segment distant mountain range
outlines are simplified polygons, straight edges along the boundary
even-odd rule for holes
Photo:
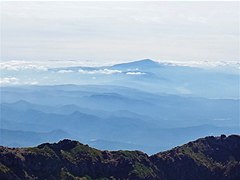
[[[170,63],[161,63],[148,59],[136,61],[127,63],[123,63],[110,66],[90,67],[80,66],[42,67],[42,65],[25,64],[22,65],[17,63],[2,65],[1,70],[1,79],[0,83],[2,86],[17,85],[60,85],[64,84],[89,85],[107,85],[122,86],[159,94],[160,93],[174,94],[179,95],[200,97],[213,98],[230,98],[239,99],[239,80],[240,76],[239,71],[239,64],[235,64],[234,69],[224,68],[227,64],[211,68],[193,67],[177,65]]]
[[[75,64],[62,66],[56,65],[49,67],[42,64],[22,62],[1,63],[0,114],[0,145],[15,147],[33,146],[45,142],[55,142],[64,138],[75,139],[99,149],[117,150],[122,149],[138,149],[151,154],[177,146],[185,142],[204,136],[223,134],[239,134],[240,109],[239,84],[240,75],[238,71],[233,71],[225,66],[209,68],[182,66],[170,63],[161,63],[148,59],[106,66],[92,67],[80,66]]]
[[[231,99],[212,99],[163,94],[156,94],[131,88],[118,86],[92,85],[85,86],[81,85],[61,85],[57,86],[36,86],[4,87],[0,88],[1,98],[1,102],[0,106],[1,112],[0,118],[1,122],[1,127],[0,132],[3,138],[0,138],[0,145],[15,147],[20,147],[33,146],[48,141],[52,142],[64,138],[73,138],[89,144],[97,148],[114,150],[126,148],[143,150],[151,154],[155,153],[160,150],[165,150],[186,142],[203,136],[210,135],[240,133],[239,124],[239,100]],[[159,139],[165,146],[158,146]],[[59,132],[60,129],[62,133],[50,134],[54,131]]]
[[[226,180],[236,180],[240,179],[240,135],[232,135],[228,136],[222,135],[219,137],[208,136],[164,152],[161,152],[151,156],[139,151],[101,151],[82,144],[77,141],[65,140],[53,144],[45,143],[36,147],[20,148],[11,148],[0,146],[0,179],[4,180],[36,179],[124,179],[175,180]]]

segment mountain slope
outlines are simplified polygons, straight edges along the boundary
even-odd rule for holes
[[[168,179],[183,179],[187,180],[194,179],[240,179],[240,135],[235,135],[227,136],[222,135],[221,137],[208,137],[197,140],[165,152],[150,156],[139,151],[101,151],[82,144],[76,141],[64,140],[53,144],[45,143],[33,148],[14,148],[0,147],[0,179],[78,179],[82,178],[89,179]]]
[[[177,179],[181,180],[193,179],[197,180],[208,179],[240,179],[240,136],[234,135],[229,136],[221,135],[221,137],[215,137],[211,136],[204,138],[199,139],[193,142],[190,142],[184,145],[165,152],[159,153],[150,157],[151,161],[158,167],[163,171],[166,179]]]

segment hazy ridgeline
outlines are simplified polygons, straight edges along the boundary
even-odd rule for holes
[[[173,147],[203,136],[212,135],[240,133],[239,126],[239,74],[235,71],[230,70],[226,67],[207,69],[183,66],[175,66],[171,64],[162,64],[149,60],[143,60],[130,63],[101,67],[75,67],[49,68],[42,71],[38,71],[29,69],[18,72],[18,78],[25,80],[31,73],[31,78],[38,81],[38,85],[26,85],[4,86],[0,88],[1,98],[1,135],[0,144],[7,146],[32,146],[44,142],[51,142],[66,138],[75,139],[101,149],[138,149],[149,153],[153,153]],[[14,75],[15,70],[7,69],[2,72],[4,76]]]

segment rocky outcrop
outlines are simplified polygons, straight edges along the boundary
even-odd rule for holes
[[[0,179],[89,179],[164,179],[182,179],[186,180],[195,179],[220,179],[240,179],[240,136],[236,135],[226,136],[222,135],[221,137],[208,137],[197,140],[176,148],[150,156],[140,151],[101,151],[82,144],[76,141],[66,140],[51,144],[47,143],[31,148],[14,148],[0,147]]]

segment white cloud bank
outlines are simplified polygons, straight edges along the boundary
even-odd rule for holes
[[[19,61],[6,61],[4,62],[0,62],[0,70],[18,71],[25,70],[32,70],[43,71],[47,71],[48,69],[47,67],[41,64],[39,63],[41,62],[35,62]]]
[[[34,85],[38,84],[38,82],[34,80],[21,81],[19,78],[13,77],[2,77],[4,78],[0,78],[0,84],[1,86],[12,85]]]
[[[91,71],[80,69],[77,71],[82,74],[107,74],[105,75],[118,74],[123,72],[119,70],[104,69],[94,70]]]
[[[139,72],[128,72],[125,74],[130,75],[143,75],[147,73],[141,72],[137,71]]]
[[[57,71],[57,73],[65,74],[66,73],[71,73],[75,71],[69,70],[63,70],[65,69]]]
[[[6,77],[4,78],[0,78],[0,85],[4,85],[15,84],[19,84],[19,79],[15,77]]]

